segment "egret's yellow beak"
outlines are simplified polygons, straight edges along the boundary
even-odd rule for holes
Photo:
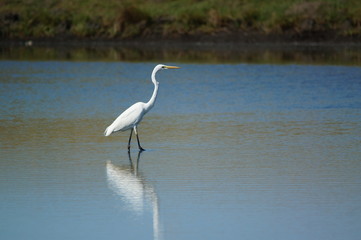
[[[181,67],[173,66],[164,66],[168,69],[179,69]]]

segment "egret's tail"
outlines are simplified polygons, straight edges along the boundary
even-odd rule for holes
[[[104,133],[105,136],[109,136],[113,131],[113,130],[112,126],[108,126],[110,127],[107,127]]]

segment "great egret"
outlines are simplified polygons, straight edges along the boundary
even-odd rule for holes
[[[128,150],[130,150],[130,146],[133,130],[136,134],[138,146],[140,151],[144,151],[145,150],[141,147],[138,135],[137,126],[141,121],[146,113],[150,111],[154,105],[157,97],[158,89],[159,82],[157,82],[155,77],[156,73],[160,70],[169,69],[177,69],[180,67],[172,66],[167,66],[162,64],[158,64],[153,70],[151,77],[152,81],[154,85],[154,90],[152,95],[150,99],[147,103],[142,102],[138,102],[134,104],[127,109],[121,114],[117,117],[113,123],[107,127],[104,133],[105,136],[108,136],[114,132],[121,131],[131,130],[128,142]]]

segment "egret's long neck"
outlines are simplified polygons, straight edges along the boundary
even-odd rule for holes
[[[153,71],[152,76],[151,74],[152,81],[154,85],[154,90],[152,95],[150,99],[146,104],[145,109],[147,113],[154,105],[156,100],[156,99],[158,91],[158,87],[159,83],[156,81],[155,77],[156,71]]]

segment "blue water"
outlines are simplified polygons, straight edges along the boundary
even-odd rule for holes
[[[163,71],[157,75],[160,87],[156,105],[139,126],[140,138],[146,151],[138,155],[135,141],[129,158],[126,147],[129,131],[105,138],[102,132],[122,111],[136,101],[148,101],[154,89],[149,76],[156,63],[36,61],[0,61],[0,178],[0,205],[0,239],[316,239],[358,239],[361,234],[361,67],[321,65],[222,64],[200,64],[166,63],[180,66],[181,69]]]
[[[180,73],[162,73],[165,79],[158,77],[161,83],[160,98],[167,99],[159,102],[156,111],[160,114],[224,113],[245,111],[246,112],[260,111],[316,109],[358,109],[361,103],[359,98],[361,67],[329,66],[277,65],[249,65],[245,64],[231,65],[189,65],[183,64]],[[81,117],[102,116],[106,114],[116,114],[134,101],[147,101],[152,92],[152,84],[149,79],[149,73],[154,64],[150,63],[112,63],[92,62],[88,63],[80,62],[21,62],[1,61],[2,75],[1,102],[4,107],[2,117],[32,115],[32,118],[41,117]]]

